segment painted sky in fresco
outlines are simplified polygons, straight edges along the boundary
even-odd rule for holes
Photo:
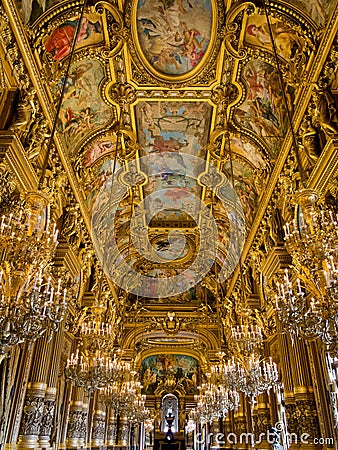
[[[210,0],[139,0],[136,13],[138,38],[142,50],[147,60],[155,70],[170,75],[178,75],[187,73],[195,68],[202,60],[210,42],[212,26],[212,6]]]

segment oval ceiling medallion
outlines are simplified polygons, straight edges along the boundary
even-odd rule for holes
[[[139,0],[135,2],[134,17],[134,33],[139,52],[145,65],[153,72],[165,79],[185,79],[194,75],[204,64],[211,49],[216,29],[216,7],[213,0]]]

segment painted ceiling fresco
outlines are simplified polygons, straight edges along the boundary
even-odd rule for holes
[[[65,82],[58,129],[64,152],[78,186],[78,197],[83,199],[81,211],[92,234],[99,259],[114,283],[114,273],[131,268],[123,288],[139,296],[135,284],[142,286],[144,297],[181,301],[195,286],[202,286],[201,269],[227,282],[238,261],[238,256],[252,227],[289,128],[287,109],[293,114],[294,101],[314,52],[320,29],[332,14],[330,0],[312,1],[294,0],[272,3],[270,18],[276,53],[272,44],[264,9],[250,3],[226,1],[226,12],[223,3],[216,0],[139,0],[113,3],[89,1],[80,24],[80,9],[77,2],[16,0],[16,6],[23,23],[30,27],[30,42],[55,105]],[[163,280],[183,274],[188,281],[174,278],[186,290],[169,289]],[[75,35],[76,40],[68,77],[65,73]],[[283,87],[277,67],[278,63],[284,76]],[[206,251],[203,261],[197,257]]]
[[[207,51],[210,42],[213,25],[213,12],[211,0],[180,0],[176,1],[170,0],[139,0],[136,13],[138,37],[141,50],[152,67],[160,72],[170,75],[185,74],[198,66]]]

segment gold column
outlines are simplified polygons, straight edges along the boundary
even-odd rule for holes
[[[112,446],[116,444],[116,440],[117,434],[116,436],[117,429],[116,416],[115,416],[112,408],[109,408],[109,416],[107,424],[107,444],[108,446]]]
[[[21,352],[21,353],[12,369],[14,377],[12,383],[9,387],[14,388],[14,394],[9,415],[7,426],[7,435],[6,442],[13,444],[17,442],[20,424],[25,398],[25,393],[27,388],[33,357],[35,344],[31,342],[28,342],[22,346],[22,350],[17,347],[14,353]],[[12,354],[10,360],[12,364],[14,355]],[[17,370],[17,375],[15,375]]]
[[[103,409],[102,405],[97,398],[96,403],[96,409],[94,409],[93,420],[92,425],[91,446],[99,446],[104,445],[105,435],[106,413]]]
[[[57,382],[61,353],[61,349],[63,344],[64,332],[63,327],[60,327],[57,333],[53,336],[50,368],[48,376],[46,392],[44,403],[44,412],[41,423],[39,441],[41,448],[51,449],[51,445],[50,441],[53,427],[56,403],[56,396],[57,390],[56,386]]]
[[[333,442],[337,442],[338,433],[334,423],[334,414],[331,401],[327,401],[331,396],[331,389],[330,384],[333,382],[336,387],[336,381],[330,379],[326,358],[326,349],[324,344],[319,340],[316,341],[307,343],[307,347],[312,378],[313,378],[314,394],[317,407],[318,417],[321,436],[324,438],[324,448],[332,447]]]
[[[128,446],[129,438],[129,424],[127,418],[124,416],[120,418],[120,424],[118,432],[118,446]]]
[[[288,338],[288,347],[286,350],[289,357],[293,387],[292,391],[285,389],[286,414],[287,422],[287,432],[290,445],[290,449],[305,449],[322,448],[322,446],[314,444],[314,438],[321,438],[318,417],[317,406],[315,401],[309,362],[306,346],[303,340],[296,340],[292,346]]]
[[[83,416],[83,392],[81,388],[75,387],[73,389],[73,400],[71,401],[69,414],[68,419],[67,431],[66,446],[70,448],[77,448],[82,445],[83,441]]]
[[[267,394],[263,393],[257,397],[257,403],[255,407],[254,422],[255,446],[258,449],[271,450],[271,443],[268,442],[268,431],[271,424],[271,419],[269,402],[269,398]]]
[[[18,442],[18,448],[22,450],[29,449],[37,450],[41,448],[39,444],[39,439],[40,429],[44,412],[44,402],[47,385],[48,370],[50,363],[51,349],[51,345],[46,336],[44,336],[37,341],[35,348],[34,356],[30,378],[31,380],[28,384],[26,394],[22,417],[20,426]]]

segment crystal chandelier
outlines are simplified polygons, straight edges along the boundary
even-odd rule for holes
[[[129,365],[118,360],[115,355],[113,359],[108,356],[104,355],[99,351],[94,354],[79,354],[79,350],[78,349],[75,355],[73,353],[67,361],[65,372],[66,378],[72,381],[75,385],[84,389],[88,396],[92,396],[99,389],[106,387],[109,383],[117,381],[121,376],[121,372],[129,370]]]
[[[42,193],[28,193],[24,204],[1,216],[0,221],[0,245],[2,249],[0,263],[0,358],[2,359],[7,352],[14,346],[27,340],[34,340],[47,333],[51,338],[51,333],[57,330],[60,323],[64,319],[66,308],[66,290],[61,290],[61,280],[58,280],[57,289],[49,276],[47,282],[43,273],[43,269],[51,259],[56,248],[58,231],[55,224],[46,219],[48,200]]]
[[[218,374],[224,385],[235,390],[243,392],[249,398],[251,403],[254,404],[257,396],[265,392],[269,392],[273,388],[277,387],[278,383],[278,375],[277,366],[270,357],[268,361],[260,357],[253,352],[249,357],[238,355],[235,362],[235,357],[219,366]]]
[[[113,326],[109,323],[93,318],[93,320],[88,320],[83,322],[81,326],[80,333],[81,338],[84,347],[91,352],[101,349],[103,351],[108,352],[113,345],[115,336],[115,331]]]
[[[213,419],[216,419],[221,417],[225,417],[229,410],[237,409],[239,405],[239,394],[235,388],[231,386],[218,383],[218,378],[217,377],[218,371],[217,366],[211,366],[211,373],[205,374],[209,381],[203,384],[199,387],[200,393],[194,397],[197,403],[196,408],[191,411],[191,416],[196,422],[207,423],[211,423]]]
[[[240,353],[250,353],[258,348],[262,345],[263,341],[263,337],[261,328],[257,325],[252,324],[248,325],[248,324],[244,325],[238,325],[231,328],[231,332],[230,341],[237,346]]]
[[[25,203],[16,208],[8,214],[3,214],[0,220],[0,244],[3,251],[2,260],[12,263],[16,270],[24,271],[45,267],[52,257],[55,251],[57,244],[58,231],[56,228],[56,223],[52,223],[46,216],[48,213],[48,200],[46,196],[39,192],[26,194]]]
[[[284,227],[286,247],[292,258],[295,269],[306,287],[306,291],[299,278],[296,280],[297,285],[295,289],[286,270],[282,283],[277,283],[276,303],[278,316],[284,328],[290,332],[292,337],[296,336],[309,340],[320,338],[328,347],[331,354],[338,355],[338,347],[336,343],[338,336],[338,222],[337,215],[325,206],[319,208],[317,203],[318,195],[313,191],[306,188],[297,193],[296,198],[300,211],[298,223],[295,219],[291,224],[287,223]]]
[[[145,421],[149,416],[149,411],[145,406],[146,396],[141,394],[142,384],[133,380],[127,381],[113,382],[106,386],[100,393],[100,400],[108,406],[111,407],[115,415],[124,416],[131,422],[137,423]]]
[[[307,267],[311,273],[315,273],[319,271],[327,272],[332,260],[337,258],[338,236],[338,220],[337,215],[325,205],[320,207],[318,204],[318,196],[315,191],[308,189],[304,189],[295,194],[295,200],[299,207],[299,211],[298,220],[294,219],[291,224],[287,223],[284,226],[286,248],[291,255],[296,266]],[[318,278],[322,280],[322,275]]]
[[[283,326],[289,333],[292,340],[296,337],[308,340],[314,340],[319,338],[327,345],[330,352],[333,356],[338,355],[337,339],[338,333],[338,304],[336,294],[338,286],[337,283],[337,269],[334,268],[336,280],[329,284],[326,297],[322,296],[320,291],[316,290],[317,296],[313,297],[307,296],[305,290],[302,286],[299,277],[296,281],[297,287],[295,288],[289,277],[288,271],[286,269],[282,283],[277,283],[276,306],[277,315]],[[331,275],[334,272],[330,271]]]
[[[26,340],[34,340],[46,333],[51,334],[57,330],[60,323],[64,318],[66,307],[66,288],[62,293],[60,289],[61,283],[59,279],[57,291],[51,284],[51,278],[45,283],[42,276],[42,270],[35,276],[33,287],[29,274],[27,277],[24,284],[18,286],[17,280],[2,271],[0,271],[0,351],[0,355],[4,355],[9,348]]]

